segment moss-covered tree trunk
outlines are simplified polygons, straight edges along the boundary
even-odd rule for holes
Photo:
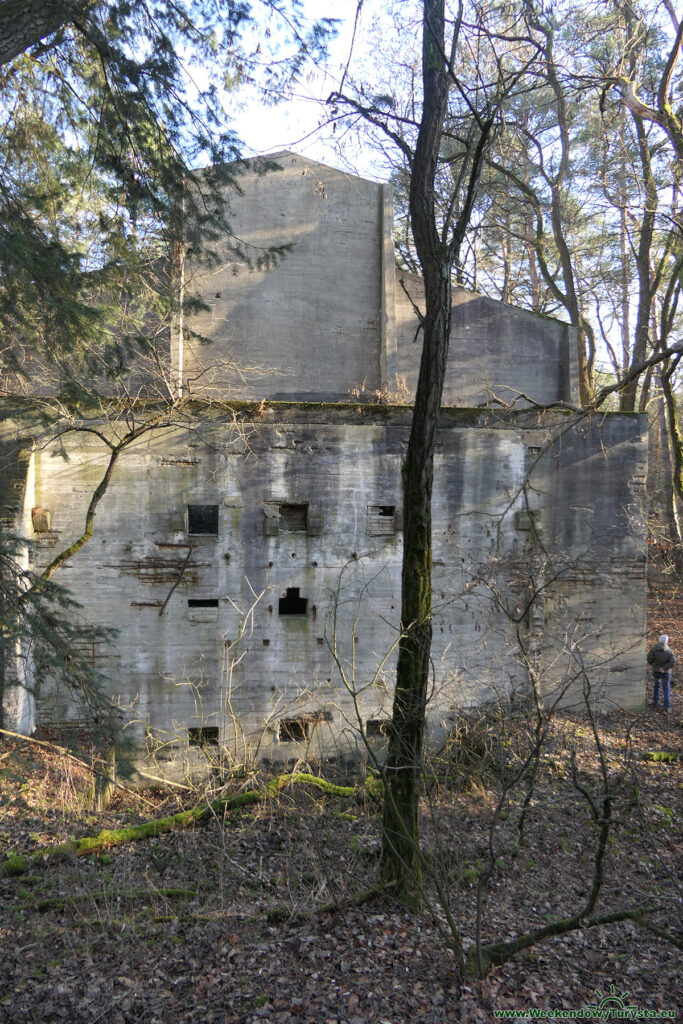
[[[403,470],[404,516],[404,548],[402,574],[402,637],[400,641],[390,740],[385,775],[386,792],[384,809],[382,869],[383,881],[394,883],[396,897],[406,905],[419,905],[421,888],[418,829],[418,805],[427,691],[431,647],[432,567],[431,507],[435,436],[448,347],[450,304],[450,281],[443,278],[431,282],[439,308],[432,322],[425,325],[425,341],[411,434]]]
[[[396,897],[406,905],[419,905],[421,884],[418,830],[418,802],[431,642],[432,570],[431,506],[435,439],[447,358],[451,307],[451,259],[449,245],[439,236],[434,203],[434,181],[448,99],[449,81],[444,49],[444,0],[423,0],[423,113],[411,170],[410,207],[412,230],[425,281],[424,341],[409,443],[403,470],[404,518],[401,630],[391,732],[386,766],[382,861],[382,881],[393,884]]]

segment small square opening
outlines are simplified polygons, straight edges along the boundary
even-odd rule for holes
[[[188,504],[187,509],[187,528],[190,535],[218,535],[218,505]]]
[[[189,746],[194,747],[219,746],[219,728],[216,726],[201,726],[197,727],[188,727],[188,738]]]
[[[514,517],[514,523],[516,530],[537,532],[540,528],[542,524],[542,511],[539,509],[522,509],[516,511]]]
[[[286,589],[285,595],[279,599],[279,615],[306,615],[307,609],[307,599],[300,596],[300,588],[291,587]]]
[[[283,531],[296,532],[306,532],[308,527],[308,504],[302,503],[283,503],[279,505],[280,521],[280,528]]]
[[[367,533],[374,536],[394,535],[395,531],[395,521],[396,505],[378,505],[367,505]]]

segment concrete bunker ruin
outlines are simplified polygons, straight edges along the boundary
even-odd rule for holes
[[[421,304],[421,281],[395,268],[390,189],[285,152],[270,157],[281,169],[267,172],[251,161],[233,205],[234,228],[247,247],[293,244],[289,255],[268,272],[236,266],[227,244],[224,262],[193,280],[207,307],[171,338],[172,370],[193,401],[201,429],[176,425],[146,434],[126,448],[97,511],[94,536],[55,576],[80,604],[84,620],[117,630],[110,642],[93,642],[92,659],[133,723],[128,731],[141,746],[149,735],[187,745],[257,750],[261,758],[324,757],[356,744],[360,724],[377,744],[386,738],[399,627],[402,526],[401,468],[419,359],[414,304]],[[433,684],[428,716],[432,731],[447,729],[458,708],[528,687],[531,664],[548,698],[579,705],[588,686],[594,707],[640,707],[644,703],[645,547],[643,513],[647,447],[646,417],[614,413],[591,417],[576,414],[576,341],[571,326],[459,289],[455,293],[449,365],[436,453],[433,524],[434,546]],[[5,403],[1,434],[3,515],[30,545],[25,551],[38,571],[80,534],[90,496],[105,470],[107,450],[94,434],[71,433],[52,443],[37,439],[12,403]],[[43,680],[22,678],[8,692],[6,711],[21,730],[80,717],[73,698]],[[199,346],[193,331],[212,340]]]

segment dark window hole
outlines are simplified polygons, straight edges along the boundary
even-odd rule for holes
[[[280,522],[280,529],[284,531],[299,532],[303,532],[307,531],[308,525],[308,505],[301,503],[284,503],[279,506]]]
[[[282,742],[303,742],[308,739],[312,728],[319,723],[332,721],[332,712],[325,710],[319,710],[292,718],[282,719],[278,722],[278,739]]]
[[[196,746],[200,747],[209,746],[219,746],[219,728],[214,726],[210,727],[205,726],[201,727],[192,727],[188,728],[189,746]]]
[[[210,505],[188,504],[187,511],[188,533],[192,535],[218,535],[218,505]]]
[[[218,599],[214,598],[202,598],[198,599],[188,599],[188,608],[217,608],[219,603]]]
[[[307,611],[307,599],[300,596],[300,588],[287,588],[285,596],[279,599],[279,615],[305,615]]]

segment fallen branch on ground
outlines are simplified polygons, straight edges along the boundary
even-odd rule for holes
[[[69,841],[42,849],[31,855],[14,855],[0,865],[0,877],[20,875],[34,868],[69,858],[99,853],[106,849],[126,843],[154,837],[174,830],[188,827],[209,817],[221,815],[231,810],[258,803],[277,796],[281,790],[290,785],[312,785],[327,795],[349,797],[356,795],[357,787],[335,785],[322,778],[305,773],[288,773],[270,780],[263,788],[219,798],[187,811],[179,812],[168,817],[114,830],[104,829],[94,836]]]

